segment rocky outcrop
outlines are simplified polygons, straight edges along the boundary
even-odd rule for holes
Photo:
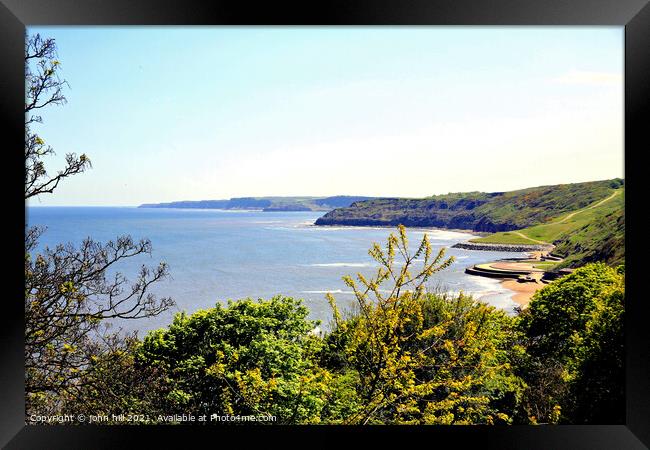
[[[520,252],[543,251],[550,251],[555,247],[551,245],[532,244],[530,245],[524,244],[495,244],[483,243],[461,242],[463,243],[458,243],[452,246],[452,248],[458,248],[472,250],[503,251],[501,252]]]

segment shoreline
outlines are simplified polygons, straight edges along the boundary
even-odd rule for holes
[[[542,289],[545,285],[540,283],[532,282],[519,282],[516,280],[503,280],[500,282],[501,286],[513,292],[511,299],[523,309],[523,308],[527,307],[532,297],[538,290]]]
[[[322,228],[334,227],[339,228],[362,229],[392,229],[397,227],[397,225],[339,225],[335,224],[319,225],[312,223],[310,226]],[[459,229],[451,228],[429,227],[414,227],[404,226],[408,230],[420,230],[443,231],[447,231],[460,233],[469,234],[476,236],[483,236],[482,232],[478,232],[471,230]]]
[[[449,247],[467,250],[502,251],[524,253],[535,253],[546,252],[555,247],[553,245],[525,244],[480,244],[465,242],[459,242]],[[516,279],[501,279],[498,284],[511,293],[510,299],[521,308],[526,308],[535,292],[544,287],[544,284],[533,282],[520,282]],[[314,223],[308,226],[322,228],[334,227],[339,228],[362,229],[388,229],[395,227],[392,225],[336,225],[332,224],[324,225],[317,225]],[[486,233],[470,230],[430,227],[406,227],[407,229],[425,231],[429,230],[434,231],[447,231],[482,236]]]

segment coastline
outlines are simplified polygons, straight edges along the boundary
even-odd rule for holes
[[[528,282],[519,282],[515,279],[502,279],[499,283],[501,286],[512,293],[510,299],[523,309],[527,306],[535,292],[545,286],[544,284]],[[527,245],[525,244],[518,245],[506,244],[477,244],[464,242],[460,242],[449,247],[452,248],[459,248],[468,250],[511,251],[526,253],[537,253],[549,250],[552,246],[544,246],[536,244]],[[448,231],[480,236],[486,234],[483,232],[479,232],[472,230],[430,227],[406,227],[407,229],[423,231]],[[388,229],[395,227],[391,225],[374,225],[370,226],[364,225],[318,225],[314,223],[308,226],[323,228],[331,227],[357,229]]]
[[[310,226],[321,228],[334,228],[367,229],[392,229],[396,228],[396,225],[344,225],[330,224],[320,225],[313,222]],[[428,230],[435,231],[447,231],[468,234],[475,236],[483,236],[486,234],[467,229],[446,228],[436,227],[419,227],[405,226],[407,230],[411,230],[424,231]]]
[[[513,292],[511,299],[522,308],[527,307],[533,295],[539,290],[545,286],[544,284],[529,282],[520,282],[510,279],[512,280],[502,280],[500,283],[503,287]]]

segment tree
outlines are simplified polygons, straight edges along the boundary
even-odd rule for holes
[[[623,267],[615,269],[602,263],[587,264],[537,292],[521,315],[521,326],[529,356],[527,364],[522,365],[523,375],[529,387],[525,393],[525,411],[536,421],[576,423],[624,423],[624,342],[623,329],[625,284]]]
[[[167,275],[167,266],[163,263],[152,269],[143,266],[136,280],[129,286],[126,278],[118,272],[111,272],[120,261],[151,252],[151,243],[147,239],[136,242],[129,236],[122,236],[105,244],[98,243],[89,238],[83,241],[78,249],[70,244],[57,246],[53,249],[46,248],[37,254],[38,240],[45,229],[27,226],[25,233],[25,320],[26,407],[28,416],[34,412],[55,412],[59,410],[63,400],[93,382],[92,376],[98,366],[95,362],[109,350],[114,353],[115,348],[99,345],[102,341],[115,343],[121,341],[99,328],[104,319],[135,319],[157,315],[174,303],[168,298],[158,299],[149,293],[150,286]],[[56,59],[56,47],[54,39],[43,39],[37,34],[27,38],[25,55],[26,81],[25,200],[43,194],[52,193],[63,179],[82,172],[90,167],[90,160],[84,155],[67,154],[65,167],[50,178],[45,167],[44,158],[55,153],[32,129],[33,125],[42,122],[42,117],[35,114],[49,105],[61,105],[67,102],[62,90],[67,83],[59,78],[60,62]]]
[[[168,381],[166,399],[156,408],[165,414],[181,413],[190,411],[196,414],[275,416],[279,424],[315,423],[320,421],[320,413],[326,402],[328,373],[318,367],[315,357],[322,341],[311,333],[317,323],[306,319],[308,311],[298,300],[279,296],[268,300],[255,301],[248,299],[231,302],[226,306],[218,304],[212,309],[198,311],[191,315],[178,314],[168,328],[150,332],[145,338],[139,352],[138,360],[141,367],[158,369]]]
[[[164,277],[168,270],[163,263],[153,270],[143,266],[137,280],[129,287],[125,289],[126,280],[119,272],[109,278],[106,271],[121,260],[152,251],[149,241],[134,243],[128,235],[102,245],[87,238],[78,250],[69,244],[49,249],[33,258],[31,254],[36,244],[35,234],[39,230],[31,229],[27,231],[25,269],[25,341],[26,389],[28,409],[39,404],[55,410],[58,406],[56,399],[65,391],[77,390],[85,383],[90,383],[94,359],[99,357],[103,349],[92,342],[103,334],[100,325],[105,319],[136,319],[156,315],[171,306],[172,302],[169,298],[157,299],[147,291],[150,285]]]
[[[518,346],[514,320],[504,313],[461,294],[455,297],[427,291],[426,282],[435,273],[449,266],[454,258],[444,259],[444,248],[434,257],[426,234],[415,252],[410,254],[405,228],[400,225],[399,236],[389,235],[386,251],[375,243],[369,253],[380,265],[376,275],[369,280],[360,274],[356,275],[361,287],[349,276],[343,279],[353,289],[357,302],[357,313],[348,319],[343,318],[333,297],[329,296],[335,319],[335,330],[328,338],[330,351],[337,356],[327,358],[333,369],[352,376],[355,391],[361,402],[355,412],[343,421],[350,424],[394,423],[429,424],[479,424],[508,423],[512,420],[508,413],[516,404],[521,384],[510,367],[511,353],[523,351]],[[423,261],[422,269],[412,275],[410,269],[420,257]],[[404,263],[399,267],[394,260],[398,252]],[[386,280],[393,284],[387,291],[380,288]]]
[[[92,356],[90,362],[91,368],[83,381],[74,385],[74,389],[68,389],[61,392],[57,399],[59,410],[66,413],[83,414],[87,417],[92,416],[102,416],[101,424],[137,424],[156,423],[158,414],[169,414],[160,410],[159,405],[163,405],[169,393],[169,384],[163,372],[154,367],[138,364],[136,359],[142,343],[135,334],[124,336],[116,334],[106,335],[104,334],[88,343]],[[134,418],[128,422],[123,418],[130,415]]]
[[[38,115],[41,109],[51,105],[61,105],[66,103],[66,98],[63,93],[63,89],[67,84],[65,80],[60,79],[59,74],[61,65],[57,58],[55,39],[43,39],[40,34],[27,37],[25,56],[26,99],[25,106],[25,160],[26,164],[25,183],[25,200],[44,193],[52,193],[62,180],[75,174],[81,173],[91,167],[91,162],[85,154],[78,156],[73,153],[68,153],[65,158],[67,165],[54,176],[49,177],[43,161],[44,157],[55,154],[51,146],[46,146],[44,139],[32,130],[32,125],[36,123],[42,123],[42,116]]]

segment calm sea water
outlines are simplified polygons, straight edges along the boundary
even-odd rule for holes
[[[351,306],[355,299],[340,277],[360,272],[369,277],[378,267],[367,252],[374,241],[383,245],[392,229],[380,228],[319,227],[311,225],[323,213],[309,212],[269,212],[163,209],[143,209],[123,207],[29,207],[27,211],[28,224],[48,227],[39,244],[40,248],[69,242],[77,246],[86,236],[104,242],[127,233],[135,239],[150,238],[154,253],[125,261],[117,270],[131,279],[142,264],[154,266],[160,261],[168,262],[171,277],[158,283],[152,291],[158,295],[171,296],[177,304],[174,308],[156,317],[117,324],[125,330],[143,332],[168,325],[176,312],[183,310],[189,313],[232,299],[246,298],[267,298],[279,294],[301,298],[309,309],[311,318],[321,320],[325,329],[332,316],[324,293],[332,291],[342,309]],[[517,253],[474,251],[449,248],[447,254],[456,256],[456,262],[449,268],[437,274],[429,285],[448,291],[470,293],[484,301],[511,312],[516,305],[511,299],[512,293],[502,288],[496,280],[464,274],[467,266],[500,258],[522,255]],[[425,231],[435,249],[472,238],[470,234],[441,230],[411,229],[408,234],[414,248]]]

